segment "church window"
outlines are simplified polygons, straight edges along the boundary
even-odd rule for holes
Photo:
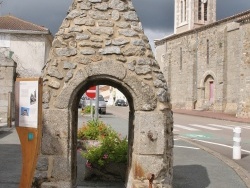
[[[207,1],[204,5],[204,20],[207,21],[207,13],[208,5]]]
[[[184,21],[188,20],[187,19],[186,14],[186,8],[187,8],[186,4],[186,0],[184,0]]]
[[[180,48],[180,70],[182,70],[182,48]]]
[[[209,64],[209,40],[207,38],[207,64]]]
[[[198,20],[199,20],[203,19],[201,18],[202,16],[201,17],[202,13],[202,4],[201,0],[199,0],[198,3]]]
[[[181,1],[181,22],[183,22],[183,1]]]

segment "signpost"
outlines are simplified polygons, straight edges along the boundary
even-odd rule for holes
[[[94,99],[96,96],[96,86],[93,86],[89,88],[86,92],[86,94],[89,98]]]
[[[17,78],[15,85],[15,100],[16,104],[15,113],[15,124],[18,135],[21,143],[22,153],[22,173],[19,188],[30,188],[32,183],[38,156],[38,153],[40,149],[41,136],[42,114],[42,78]]]
[[[95,105],[95,119],[98,119],[99,101],[99,97],[95,97],[98,96],[99,96],[99,86],[93,86],[89,88],[86,92],[86,94],[90,99],[91,113],[91,117],[93,117],[92,104],[92,99],[96,98]]]

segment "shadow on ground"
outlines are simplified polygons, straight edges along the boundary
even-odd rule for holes
[[[206,168],[200,165],[185,165],[183,166],[174,166],[173,186],[173,188],[206,188],[210,184],[210,180],[208,176],[208,174]]]
[[[21,174],[22,162],[21,151],[21,147],[20,145],[12,144],[0,144],[0,160],[1,158],[0,167],[0,188],[17,188],[19,184]]]

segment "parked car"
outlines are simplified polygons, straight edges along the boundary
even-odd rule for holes
[[[115,106],[128,106],[127,102],[125,100],[121,99],[117,99],[115,103]]]
[[[84,103],[85,97],[81,97],[78,105],[78,108],[82,108],[82,107]]]
[[[99,95],[99,114],[106,114],[106,103],[103,96],[101,95]],[[83,109],[85,106],[89,106],[91,105],[90,102],[90,98],[84,97],[86,98],[83,98],[81,106]],[[92,99],[92,106],[95,107],[95,99]],[[80,101],[81,103],[81,100]]]

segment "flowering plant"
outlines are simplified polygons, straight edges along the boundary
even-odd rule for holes
[[[77,138],[83,140],[98,140],[102,137],[104,137],[108,134],[110,127],[106,126],[102,121],[96,120],[89,120],[86,125],[83,125],[83,127],[79,129],[78,128]]]
[[[88,128],[82,129],[79,131],[82,133],[77,135],[83,135],[83,138],[94,138],[100,141],[100,143],[98,146],[94,146],[90,148],[85,151],[81,151],[81,155],[87,160],[86,167],[91,168],[96,164],[100,166],[103,166],[107,164],[112,162],[117,163],[126,163],[127,161],[128,149],[128,143],[127,138],[125,138],[121,139],[117,132],[114,131],[111,127],[106,125],[102,122],[97,120],[93,120],[95,121],[94,126],[89,122],[90,124]]]

